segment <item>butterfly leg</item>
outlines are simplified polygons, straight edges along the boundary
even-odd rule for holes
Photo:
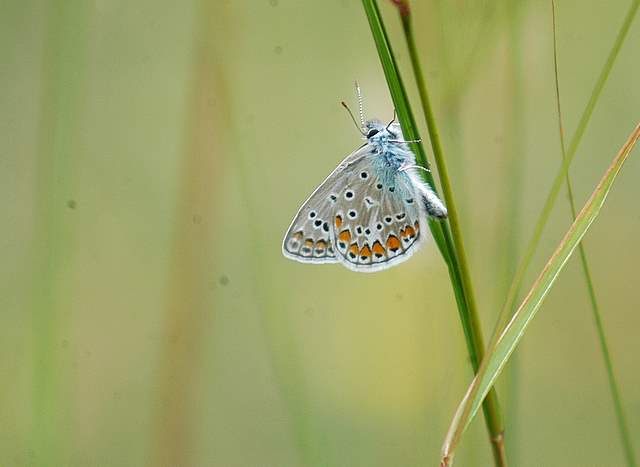
[[[389,142],[398,143],[421,143],[422,141],[422,139],[417,139],[415,140],[389,140]]]

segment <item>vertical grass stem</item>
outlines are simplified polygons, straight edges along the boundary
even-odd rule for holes
[[[408,3],[404,2],[394,2],[399,7],[410,51],[427,123],[448,210],[451,227],[451,232],[445,224],[431,223],[431,228],[437,241],[439,234],[443,241],[438,244],[448,265],[461,320],[466,337],[468,350],[474,371],[477,371],[484,354],[484,344],[465,252],[457,213],[434,117],[429,104],[426,88],[417,59],[417,55],[410,28]],[[417,128],[387,35],[375,0],[362,0],[364,6],[393,100],[406,138],[412,140],[419,139]],[[496,466],[506,466],[502,420],[495,392],[491,392],[483,406]],[[421,144],[415,144],[416,154],[419,163],[428,167],[425,151]],[[435,188],[432,177],[427,173],[427,181]]]
[[[586,253],[584,243],[580,242],[578,248],[581,264],[590,300],[601,351],[606,369],[609,386],[612,398],[625,459],[628,467],[634,467],[636,463],[630,436],[621,398],[616,379],[612,361],[607,342],[598,302]],[[556,28],[556,8],[554,0],[551,0],[552,19],[553,41],[554,74],[556,101],[558,117],[560,147],[563,161],[567,158],[563,127],[563,122],[560,96]],[[573,222],[576,220],[577,212],[570,175],[566,172],[565,177],[568,198]]]

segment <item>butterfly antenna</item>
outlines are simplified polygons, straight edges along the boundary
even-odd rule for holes
[[[391,124],[395,122],[397,117],[396,109],[394,108],[393,116],[392,120],[388,123],[385,129],[386,130],[388,130],[391,125]]]
[[[348,106],[343,100],[341,104],[347,111],[359,132],[364,136],[365,136],[365,134],[362,129],[358,124],[351,110]]]
[[[355,88],[358,101],[359,109],[359,114],[362,128],[366,127],[365,126],[363,100],[360,87],[357,81],[355,81]]]

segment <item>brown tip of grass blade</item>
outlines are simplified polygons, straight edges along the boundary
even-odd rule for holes
[[[400,15],[404,18],[409,17],[411,13],[409,4],[407,0],[390,0],[392,4],[396,6],[398,8]]]

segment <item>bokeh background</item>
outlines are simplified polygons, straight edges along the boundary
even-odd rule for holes
[[[391,118],[392,106],[362,8],[358,1],[243,0],[239,1],[8,0],[0,9],[0,258],[0,464],[4,466],[198,466],[239,467],[410,466],[435,465],[449,420],[472,376],[446,268],[433,243],[400,267],[372,275],[353,273],[337,265],[309,266],[284,260],[280,252],[281,237],[302,200],[361,141],[339,101],[354,102],[353,81],[362,83],[367,115]],[[515,265],[529,237],[560,160],[553,82],[551,11],[549,1],[427,1],[413,2],[417,37],[448,160],[486,336],[491,332]],[[499,396],[506,414],[507,445],[513,466],[614,466],[624,462],[584,282],[575,257],[566,268],[500,381]],[[640,408],[638,263],[640,154],[633,154],[585,242],[636,451],[640,452]],[[631,1],[559,0],[557,19],[561,92],[567,135],[571,136]],[[582,204],[638,119],[640,24],[633,24],[572,166],[578,205]],[[464,439],[458,465],[490,466],[491,457],[481,416]],[[567,200],[560,197],[530,275],[528,285],[570,223]],[[411,95],[417,101],[396,11],[384,0],[379,1]]]

